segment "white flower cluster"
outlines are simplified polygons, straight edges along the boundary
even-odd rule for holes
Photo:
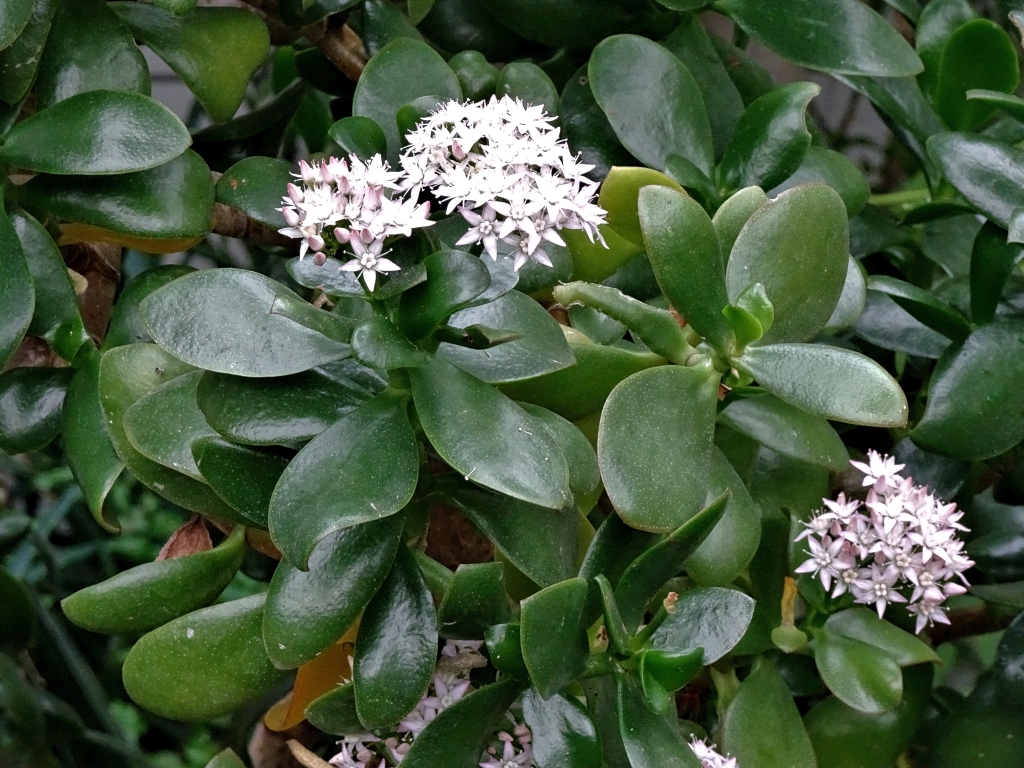
[[[736,758],[727,758],[716,751],[713,745],[709,745],[703,740],[693,737],[690,746],[692,750],[701,762],[703,768],[738,768],[738,764]]]
[[[352,154],[347,160],[334,158],[313,165],[300,161],[300,174],[293,174],[302,184],[289,183],[280,210],[289,226],[278,231],[291,238],[301,238],[300,259],[310,250],[316,253],[315,263],[323,264],[326,250],[333,252],[341,245],[348,244],[354,257],[340,268],[359,273],[369,290],[373,290],[377,274],[399,270],[399,266],[382,255],[385,238],[394,235],[410,236],[414,228],[429,226],[430,203],[417,204],[416,200],[397,193],[402,172],[391,172],[387,163],[377,154],[366,164]]]
[[[897,474],[905,465],[897,464],[894,458],[870,451],[867,463],[850,462],[865,475],[863,486],[870,486],[864,503],[840,493],[836,501],[822,499],[828,511],[821,511],[812,518],[797,540],[807,539],[812,557],[795,569],[799,573],[813,573],[819,577],[826,590],[831,588],[833,598],[851,592],[857,603],[873,604],[881,618],[889,603],[907,603],[907,611],[917,616],[916,633],[934,622],[950,623],[941,605],[947,597],[965,593],[968,583],[963,574],[975,564],[963,552],[963,544],[956,533],[969,530],[959,523],[963,513],[933,496],[926,487],[915,485],[911,477],[904,478]]]
[[[405,175],[400,188],[418,194],[421,189],[430,189],[439,200],[446,201],[449,215],[457,208],[472,226],[457,245],[481,243],[493,260],[497,258],[497,240],[513,245],[516,271],[531,259],[549,267],[553,264],[541,245],[545,241],[564,246],[559,229],[583,229],[591,239],[602,238],[597,227],[605,222],[606,212],[592,202],[599,184],[583,176],[594,167],[581,163],[572,154],[541,106],[530,106],[507,96],[485,102],[445,102],[406,136],[408,144],[400,159]]]

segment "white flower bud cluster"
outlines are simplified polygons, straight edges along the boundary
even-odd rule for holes
[[[605,222],[606,212],[592,202],[599,184],[583,176],[594,167],[582,163],[571,153],[541,106],[530,106],[508,96],[483,102],[445,102],[406,136],[408,144],[400,159],[404,174],[400,188],[418,194],[421,189],[430,189],[439,200],[446,201],[448,214],[458,209],[472,226],[457,245],[481,243],[492,259],[496,259],[498,239],[514,246],[515,270],[532,260],[550,267],[552,263],[541,243],[564,245],[559,229],[582,229],[592,239],[601,237],[597,227]]]
[[[325,250],[332,252],[346,243],[355,257],[341,267],[344,271],[358,271],[369,289],[373,290],[377,274],[398,270],[399,266],[383,256],[383,246],[386,238],[393,235],[411,236],[413,228],[429,226],[430,203],[419,205],[417,201],[397,192],[402,173],[390,171],[387,163],[377,154],[366,163],[351,154],[347,160],[334,158],[313,165],[300,161],[300,174],[293,174],[302,184],[290,183],[280,209],[289,226],[278,231],[291,238],[301,238],[300,259],[310,250],[316,253],[316,263],[323,264]]]
[[[736,758],[728,758],[720,754],[715,750],[714,745],[709,745],[703,740],[693,737],[690,746],[692,750],[701,762],[703,768],[738,768],[738,766]]]
[[[948,597],[965,593],[968,583],[963,574],[975,564],[964,553],[957,531],[968,531],[959,521],[963,515],[954,504],[946,504],[932,495],[926,487],[915,485],[911,477],[904,478],[897,474],[905,465],[897,464],[894,458],[870,451],[867,462],[850,462],[865,475],[862,485],[870,486],[866,501],[848,500],[842,492],[835,501],[822,499],[828,511],[820,511],[806,524],[807,528],[796,540],[807,539],[811,558],[796,568],[797,573],[815,573],[834,598],[850,592],[857,603],[874,605],[881,618],[889,603],[906,603],[908,611],[917,616],[916,633],[935,622],[950,623],[941,605]]]

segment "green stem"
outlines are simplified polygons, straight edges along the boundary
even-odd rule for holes
[[[869,204],[877,206],[892,206],[928,202],[931,198],[931,192],[927,189],[914,189],[890,193],[874,195],[869,198]]]
[[[649,624],[647,625],[636,635],[631,644],[631,649],[633,653],[639,652],[653,635],[667,619],[670,614],[675,612],[675,593],[670,593],[663,602]]]

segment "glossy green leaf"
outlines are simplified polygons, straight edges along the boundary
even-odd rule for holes
[[[276,209],[281,207],[282,192],[293,179],[288,164],[280,160],[264,157],[248,157],[233,165],[218,180],[215,189],[217,202],[234,207],[256,221],[275,229],[287,226],[282,214]]]
[[[427,272],[427,281],[415,286],[403,294],[397,318],[398,327],[411,338],[420,339],[426,336],[454,312],[466,305],[486,290],[490,283],[490,272],[480,259],[460,251],[443,250],[433,254],[422,262]]]
[[[947,352],[940,361],[931,380],[927,408],[911,435],[915,443],[935,454],[970,460],[987,458],[1004,452],[1024,438],[1024,401],[1016,384],[1021,374],[1021,357],[1016,351],[1024,341],[1024,325],[1018,320],[1006,320],[984,326],[973,332],[962,345]]]
[[[919,74],[918,79],[923,89],[930,94],[934,91],[941,65],[942,54],[952,34],[961,26],[977,17],[968,0],[930,0],[922,11],[916,25],[915,48],[925,67],[925,71]]]
[[[570,77],[562,92],[561,111],[562,134],[574,152],[580,153],[582,162],[594,165],[593,178],[602,180],[614,166],[630,166],[637,163],[622,145],[607,118],[595,99],[590,84],[586,63]],[[586,277],[577,273],[578,278]]]
[[[192,371],[191,367],[172,357],[157,346],[148,344],[133,344],[106,351],[99,363],[99,398],[107,433],[119,458],[141,482],[178,505],[190,510],[228,521],[242,519],[206,485],[149,459],[140,453],[129,440],[125,432],[123,422],[125,413],[138,400],[173,379]]]
[[[678,574],[686,560],[706,538],[722,518],[729,498],[728,492],[715,500],[699,513],[680,526],[667,537],[652,546],[636,558],[626,569],[616,585],[615,596],[628,631],[635,631],[642,620],[649,602],[666,581]]]
[[[528,105],[541,106],[549,116],[557,116],[559,112],[559,94],[549,76],[537,65],[527,62],[510,62],[501,69],[495,83],[495,94],[499,99],[506,95],[513,99],[518,98]]]
[[[33,319],[35,307],[35,295],[33,281],[19,238],[11,220],[5,215],[0,215],[0,304],[5,310],[0,315],[0,368],[8,361],[20,344]]]
[[[827,184],[837,191],[843,200],[849,216],[854,216],[864,208],[871,194],[870,186],[862,171],[844,155],[835,151],[816,146],[809,146],[798,168],[787,179],[770,191],[772,197],[799,185],[818,182]]]
[[[369,729],[395,724],[416,706],[426,691],[434,670],[438,643],[437,622],[431,597],[421,574],[408,550],[401,547],[390,575],[367,607],[362,618],[356,643],[353,676],[359,720]]]
[[[247,270],[219,269],[191,273],[152,293],[142,304],[142,315],[156,342],[183,360],[207,370],[243,376],[268,377],[297,373],[350,355],[348,346],[284,316],[283,309],[295,312],[301,317],[318,311],[280,284],[271,279]]]
[[[848,466],[849,458],[841,439],[832,427],[822,418],[816,417],[773,396],[762,396],[735,400],[718,414],[718,423],[723,424],[775,450],[798,459],[823,466],[833,471],[841,472]]]
[[[441,636],[458,639],[483,639],[485,630],[491,626],[507,622],[510,615],[509,605],[505,590],[504,568],[501,563],[460,564],[452,582],[438,608],[438,623]]]
[[[511,623],[491,626],[485,631],[485,639],[488,655],[492,664],[499,672],[522,679],[527,679],[529,674],[522,655],[520,627],[518,623]]]
[[[593,94],[625,148],[645,164],[656,169],[665,169],[668,155],[676,154],[686,158],[705,174],[709,173],[713,162],[711,129],[699,87],[687,69],[676,57],[649,39],[633,35],[615,35],[604,40],[594,49],[589,65],[589,78]]]
[[[524,683],[513,678],[505,678],[495,683],[484,686],[458,701],[438,714],[415,740],[412,747],[402,760],[404,768],[435,768],[441,764],[449,768],[477,768],[481,755],[492,737],[495,728],[525,687]]]
[[[817,768],[815,756],[798,711],[784,680],[771,660],[763,657],[744,681],[727,709],[722,724],[720,748],[747,768],[778,768],[781,764],[793,768]]]
[[[34,0],[30,17],[26,26],[14,41],[0,52],[0,99],[12,105],[16,104],[24,98],[34,81],[53,18],[58,6],[57,0]]]
[[[239,527],[222,543],[213,549],[179,557],[142,564],[121,572],[109,579],[76,592],[60,602],[64,613],[75,624],[90,631],[108,634],[137,634],[153,630],[173,620],[209,605],[218,597],[237,572],[245,550],[243,528]]]
[[[861,712],[876,713],[891,711],[902,701],[902,674],[896,660],[884,650],[864,642],[841,635],[833,635],[827,628],[814,636],[814,653],[816,665],[823,680],[835,696],[848,705]]]
[[[307,706],[305,713],[307,721],[320,730],[333,735],[360,734],[365,732],[364,726],[359,722],[355,702],[354,684],[348,683],[337,687],[316,699]]]
[[[987,323],[993,321],[1007,281],[1016,265],[1024,255],[1021,245],[1007,242],[1002,229],[990,223],[986,223],[976,237],[971,255],[970,282],[971,316],[976,323]]]
[[[616,584],[630,563],[657,540],[657,536],[651,533],[637,530],[626,525],[617,514],[611,513],[599,526],[585,554],[577,575],[587,580],[589,587],[587,619],[595,618],[600,614],[603,600],[600,589],[594,579],[599,575],[606,577],[611,585]]]
[[[928,139],[928,153],[950,183],[976,208],[1004,228],[1008,226],[1014,209],[1024,205],[1024,152],[1008,144],[984,137],[961,133],[944,133]]]
[[[327,133],[346,153],[355,155],[364,162],[369,161],[374,155],[379,154],[383,155],[387,153],[387,139],[379,124],[369,117],[349,116],[334,123]]]
[[[866,283],[865,274],[858,261],[851,256],[848,261],[847,277],[840,298],[832,315],[823,329],[823,333],[834,333],[846,329],[858,321],[864,311],[866,303]]]
[[[226,748],[213,757],[206,765],[205,768],[245,768],[245,764],[232,749]]]
[[[452,57],[448,63],[458,77],[463,94],[466,99],[475,101],[485,99],[494,94],[499,75],[499,69],[488,62],[484,55],[478,50],[464,50]]]
[[[627,629],[616,602],[612,585],[604,575],[599,573],[593,579],[599,591],[604,621],[604,629],[608,637],[609,649],[621,656],[626,657],[633,655],[631,646],[634,638],[634,633]]]
[[[587,584],[582,578],[574,578],[548,587],[522,601],[520,621],[523,655],[533,684],[542,698],[548,699],[582,674],[589,654],[589,649],[584,612],[587,594]]]
[[[612,674],[585,679],[580,683],[586,693],[587,705],[594,718],[601,741],[604,761],[611,768],[631,768],[630,761],[626,754],[619,726],[617,687],[617,680]]]
[[[62,427],[64,454],[89,508],[97,522],[110,533],[117,533],[121,528],[113,515],[104,511],[104,501],[114,482],[124,468],[124,464],[116,453],[107,430],[105,417],[100,404],[99,379],[101,355],[92,351],[80,364],[68,387],[62,410]]]
[[[315,23],[330,15],[343,11],[359,4],[359,0],[281,0],[280,5],[280,12],[282,20],[286,23],[295,26],[301,26]]]
[[[916,319],[955,342],[962,342],[971,331],[971,324],[960,314],[927,291],[904,281],[884,275],[869,277],[867,288],[888,295]]]
[[[18,655],[27,649],[32,642],[35,631],[36,619],[31,596],[26,586],[5,568],[0,565],[0,621],[0,649],[12,655]],[[10,706],[10,693],[4,689],[4,709]]]
[[[679,653],[648,648],[640,652],[640,678],[649,704],[660,696],[660,690],[670,694],[680,690],[702,670],[703,650],[699,648],[683,653]],[[670,697],[669,707],[673,701]],[[651,707],[657,712],[657,707]]]
[[[166,62],[190,89],[216,123],[230,120],[244,99],[249,80],[269,54],[270,38],[266,25],[259,15],[238,8],[200,8],[184,16],[175,16],[151,4],[120,2],[110,5],[138,39]]]
[[[723,261],[727,264],[737,238],[744,226],[753,214],[769,201],[764,191],[758,187],[748,187],[733,194],[719,207],[712,220],[721,249]]]
[[[858,336],[879,347],[932,359],[938,358],[950,344],[949,339],[934,331],[918,321],[886,295],[873,291],[867,291],[865,295],[865,307],[852,329]]]
[[[333,645],[352,625],[388,576],[398,549],[404,520],[401,515],[352,526],[325,536],[309,556],[308,571],[301,571],[286,556],[274,572],[263,617],[263,636],[270,659],[280,668],[293,669],[309,661]]]
[[[208,166],[198,155],[190,151],[165,164],[147,171],[115,176],[73,178],[38,175],[18,190],[18,199],[40,208],[62,219],[87,226],[90,240],[128,244],[148,252],[168,252],[158,241],[170,241],[171,249],[180,250],[209,233],[214,199],[214,190]]]
[[[640,219],[646,246],[658,283],[665,295],[691,326],[717,349],[727,352],[734,343],[734,335],[721,311],[727,303],[724,264],[718,239],[710,218],[698,203],[684,194],[660,187],[650,187],[641,190],[639,199]]]
[[[638,208],[640,189],[649,186],[659,186],[671,188],[682,194],[686,194],[679,184],[664,174],[649,168],[637,167],[612,167],[601,186],[598,204],[607,211],[608,225],[619,235],[640,248],[644,247],[644,242]]]
[[[396,162],[401,141],[396,120],[396,113],[400,107],[419,97],[431,95],[443,99],[462,100],[462,94],[457,76],[438,54],[423,42],[399,37],[377,53],[366,67],[358,82],[352,106],[354,115],[371,118],[380,126],[387,138],[388,158],[392,163]]]
[[[15,368],[0,374],[0,449],[13,455],[43,448],[57,436],[61,428],[62,408],[68,386],[75,371],[65,368]]]
[[[353,351],[357,359],[364,364],[380,370],[390,370],[400,368],[416,367],[425,363],[428,358],[427,354],[413,344],[385,317],[375,316],[359,324],[353,331],[352,340]]]
[[[521,407],[532,416],[542,422],[552,437],[561,447],[569,468],[569,482],[571,491],[578,502],[596,492],[600,486],[601,478],[596,452],[589,440],[574,424],[552,412],[539,406],[521,403]]]
[[[494,544],[497,549],[506,559],[538,585],[545,587],[573,577],[577,560],[577,545],[575,535],[578,525],[578,518],[573,508],[558,512],[465,485],[447,490],[446,495]]]
[[[748,348],[743,356],[732,361],[738,368],[752,376],[759,384],[782,400],[803,410],[835,421],[878,426],[904,426],[907,419],[907,403],[905,395],[895,380],[880,366],[869,358],[846,349],[824,345],[778,344],[769,346]]]
[[[820,93],[820,86],[812,83],[792,83],[780,87],[755,100],[742,115],[726,149],[718,171],[720,184],[730,190],[753,186],[771,189],[785,180],[798,169],[810,145],[811,137],[804,121],[809,101]]]
[[[958,27],[945,44],[938,68],[934,99],[938,113],[953,130],[973,130],[996,112],[995,107],[984,102],[966,99],[967,90],[980,88],[1012,94],[1019,83],[1019,64],[1014,45],[1009,36],[1000,26],[986,19],[974,19]]]
[[[59,3],[40,63],[35,87],[38,108],[44,109],[67,98],[87,91],[104,89],[134,91],[150,96],[151,80],[148,66],[132,35],[103,0],[83,0],[79,2]]]
[[[567,465],[557,445],[533,418],[513,402],[476,378],[435,357],[428,365],[410,372],[414,404],[424,432],[439,455],[459,473],[476,483],[529,503],[560,510],[571,501]],[[506,437],[500,443],[493,440],[495,433]]]
[[[260,624],[265,597],[262,594],[209,607],[181,617],[144,636],[128,653],[122,672],[126,690],[135,702],[151,712],[170,719],[192,721],[207,720],[230,711],[268,693],[286,678],[287,674],[275,668],[267,657],[260,632]]]
[[[727,264],[726,283],[730,299],[734,301],[748,285],[758,282],[763,285],[775,311],[775,322],[760,341],[765,344],[783,341],[799,341],[811,337],[825,325],[839,300],[847,274],[848,228],[845,206],[837,193],[825,185],[813,184],[792,189],[765,204],[752,215],[738,235]]]
[[[1014,95],[992,90],[971,88],[966,93],[966,101],[971,102],[978,102],[1003,111],[1008,115],[1018,121],[1024,120],[1024,100]]]
[[[328,257],[323,265],[317,267],[311,259],[303,259],[293,258],[287,262],[287,269],[291,278],[304,287],[321,290],[332,297],[365,298],[367,294],[361,282],[350,272],[340,270],[343,261]],[[425,279],[425,270],[422,274]]]
[[[136,450],[151,460],[205,483],[192,454],[192,442],[201,438],[215,436],[216,432],[207,424],[196,402],[196,391],[202,371],[193,371],[177,377],[137,400],[124,414],[122,426],[128,439]]]
[[[390,516],[402,509],[412,497],[418,479],[419,461],[416,439],[408,420],[406,395],[383,393],[342,418],[307,444],[291,462],[278,483],[271,501],[269,522],[272,536],[280,549],[299,567],[304,567],[314,548],[326,535],[349,526]]]
[[[614,389],[604,407],[598,434],[598,457],[605,488],[617,512],[631,526],[647,530],[666,532],[674,529],[694,515],[704,503],[710,466],[713,428],[717,398],[717,381],[705,372],[678,366],[656,368],[634,374]]]
[[[33,0],[14,0],[7,3],[0,21],[0,49],[6,48],[14,42],[31,20],[33,9]]]
[[[0,149],[0,159],[18,168],[52,174],[105,175],[134,172],[154,168],[180,155],[192,142],[183,124],[168,108],[145,96],[133,92],[104,90],[87,92],[72,96],[20,122],[7,134],[5,143]]]
[[[633,676],[621,673],[616,676],[618,692],[618,710],[621,739],[631,768],[699,768],[701,762],[690,748],[678,726],[676,713],[655,714],[648,706],[639,683]]]
[[[18,236],[29,270],[32,274],[36,303],[32,321],[29,327],[29,333],[42,338],[66,360],[73,360],[81,345],[90,339],[84,327],[75,290],[62,256],[47,232],[34,218],[22,211],[14,211],[9,218]]]
[[[938,662],[939,658],[932,648],[918,638],[888,622],[878,618],[874,611],[863,607],[854,607],[832,615],[826,623],[825,628],[829,633],[861,641],[880,649],[894,658],[901,667],[928,662]]]
[[[524,723],[531,729],[533,757],[537,764],[543,768],[601,768],[601,748],[595,724],[589,713],[575,698],[562,694],[557,694],[546,700],[532,687],[522,697]]]
[[[199,472],[215,493],[255,526],[267,529],[270,500],[277,482],[289,462],[279,455],[235,444],[216,437],[204,437],[192,442],[192,452]]]
[[[650,639],[649,647],[677,653],[684,653],[697,649],[703,649],[703,665],[710,665],[724,656],[738,643],[745,633],[753,615],[755,601],[750,597],[736,590],[716,587],[701,587],[681,594],[672,613]]]
[[[918,74],[923,68],[920,60],[904,39],[879,15],[855,0],[798,0],[785,8],[752,0],[718,0],[715,7],[727,14],[751,37],[790,61],[814,69],[833,73],[887,77],[905,77]]]
[[[744,483],[722,451],[716,447],[712,454],[710,485],[705,503],[709,504],[729,490],[731,494],[723,517],[700,546],[687,559],[684,565],[686,573],[700,585],[728,586],[749,565],[757,550],[761,534],[760,514]]]
[[[227,438],[235,442],[257,445],[288,444],[315,437],[384,387],[382,382],[371,373],[367,381],[357,381],[355,374],[368,371],[349,359],[289,376],[257,379],[206,372],[200,382],[197,395],[199,406],[210,425]]]
[[[566,368],[574,364],[575,360],[569,346],[556,321],[540,304],[519,291],[511,291],[492,302],[456,312],[449,320],[450,327],[465,328],[476,324],[522,334],[522,338],[488,349],[475,349],[443,342],[436,353],[454,365],[488,383],[505,383],[532,378]]]

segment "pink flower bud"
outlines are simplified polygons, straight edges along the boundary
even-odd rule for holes
[[[333,233],[335,237],[340,244],[344,244],[349,242],[351,235],[350,231],[346,229],[338,227],[339,228],[335,228]]]
[[[322,162],[320,166],[320,177],[323,182],[327,183],[331,183],[335,180],[333,175],[330,170],[328,165],[326,162]]]
[[[458,141],[459,140],[453,140],[452,147],[452,153],[456,159],[461,160],[465,158],[467,154],[462,148]]]
[[[324,265],[326,261],[326,254],[321,252],[317,252],[313,258],[313,264],[318,267]]]
[[[325,240],[319,235],[312,235],[307,238],[307,243],[312,250],[317,251],[322,251],[325,246]]]
[[[287,186],[287,191],[290,198],[297,204],[302,203],[304,199],[304,195],[301,189],[293,183],[289,183]]]
[[[301,220],[297,210],[286,207],[281,209],[284,218],[286,222],[290,227],[294,227],[298,226]]]
[[[305,161],[301,160],[299,164],[300,172],[304,182],[308,185],[318,182],[318,174],[316,170]]]

